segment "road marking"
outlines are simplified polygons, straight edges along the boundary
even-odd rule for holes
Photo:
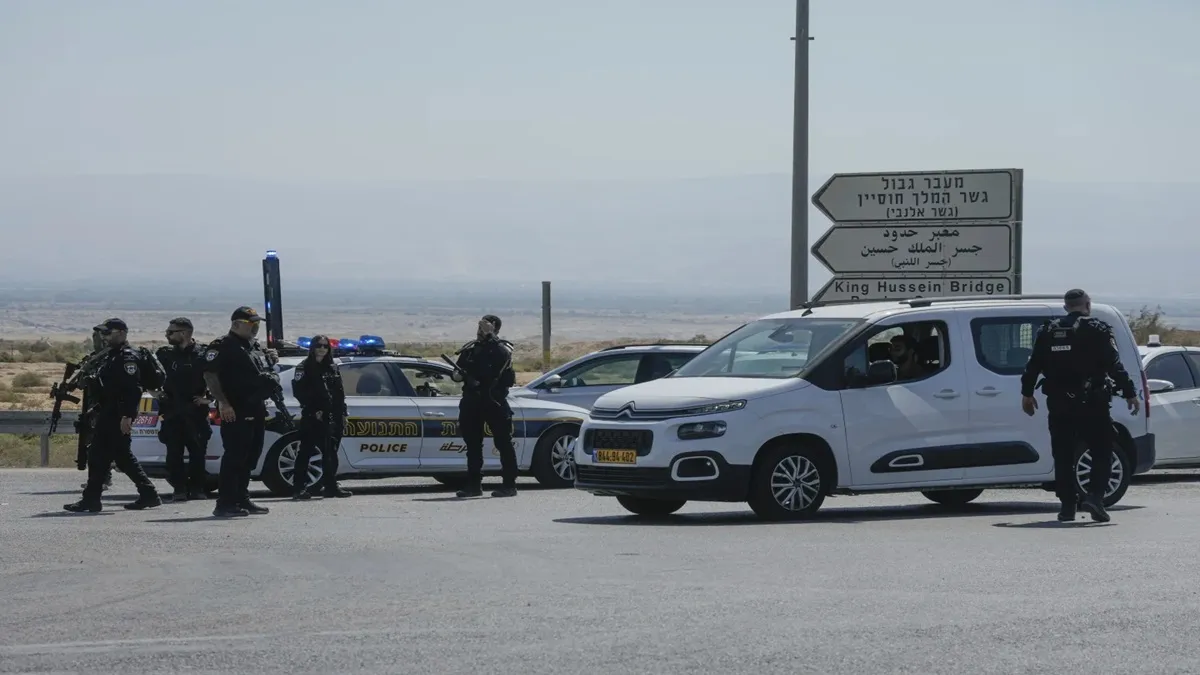
[[[319,631],[298,635],[294,633],[249,634],[130,639],[49,643],[14,645],[0,645],[0,654],[13,656],[24,655],[99,652],[110,651],[117,648],[167,646],[185,647],[189,645],[216,642],[255,641],[259,640],[280,639],[292,640],[307,637],[340,637],[351,636],[358,637],[370,635],[390,634],[396,632],[380,629],[364,629],[362,630]]]

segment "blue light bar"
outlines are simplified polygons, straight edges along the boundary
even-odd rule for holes
[[[308,337],[299,337],[297,340],[297,345],[301,348],[307,349],[311,347],[312,338]]]
[[[385,348],[385,342],[380,336],[362,335],[359,339],[359,349],[382,350]]]
[[[339,348],[346,350],[352,350],[358,348],[358,341],[353,339],[347,338],[339,339]]]
[[[275,250],[267,250],[266,255],[266,257],[271,258],[276,258],[277,256],[277,251]]]

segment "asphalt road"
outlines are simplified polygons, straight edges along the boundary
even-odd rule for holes
[[[102,514],[70,515],[60,508],[77,497],[82,474],[72,470],[0,471],[0,673],[474,673],[567,674],[636,673],[1004,674],[1041,672],[1200,673],[1200,586],[1196,580],[1200,547],[1200,474],[1152,475],[1134,485],[1108,524],[1057,524],[1053,495],[1039,491],[995,491],[963,510],[951,511],[913,495],[830,498],[817,521],[794,524],[759,524],[742,505],[689,505],[665,523],[645,524],[631,519],[613,500],[527,486],[516,499],[454,500],[449,490],[425,480],[347,483],[355,498],[297,503],[263,498],[271,514],[227,521],[210,518],[212,503],[188,503],[132,513],[118,507],[133,498],[132,484],[119,475]]]

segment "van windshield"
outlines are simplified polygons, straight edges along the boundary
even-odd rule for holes
[[[858,319],[791,318],[787,319],[764,319],[748,323],[715,343],[676,371],[670,377],[729,377],[785,378],[795,376],[827,347],[861,323]]]

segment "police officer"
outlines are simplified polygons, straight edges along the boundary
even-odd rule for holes
[[[205,456],[208,441],[212,434],[208,419],[210,401],[203,375],[206,346],[193,340],[193,323],[185,316],[170,321],[166,331],[167,345],[156,350],[156,357],[164,368],[166,377],[163,390],[159,397],[159,411],[162,422],[158,438],[166,447],[166,460],[170,483],[174,489],[174,501],[206,498],[206,483]],[[188,453],[188,461],[185,470],[184,457],[185,447]]]
[[[1121,363],[1111,325],[1090,316],[1090,297],[1082,289],[1072,289],[1064,295],[1064,309],[1068,315],[1043,324],[1036,335],[1032,352],[1021,380],[1023,412],[1032,417],[1038,407],[1033,395],[1039,375],[1046,376],[1040,385],[1046,397],[1049,430],[1055,466],[1056,493],[1062,505],[1058,521],[1074,521],[1078,504],[1087,510],[1095,521],[1106,522],[1111,519],[1102,504],[1111,474],[1112,446],[1115,441],[1110,409],[1112,392],[1108,380],[1114,382],[1132,413],[1137,415],[1139,404],[1134,384]],[[1077,487],[1076,456],[1079,440],[1085,441],[1092,458],[1088,493],[1080,500]]]
[[[125,509],[138,510],[159,506],[162,502],[155,488],[131,450],[131,436],[133,424],[138,414],[142,391],[139,376],[139,356],[127,342],[127,324],[119,318],[112,318],[95,327],[108,341],[111,348],[99,368],[92,384],[97,403],[93,440],[88,450],[88,480],[80,501],[63,506],[69,512],[98,512],[102,510],[100,498],[105,480],[112,463],[134,482],[139,494],[138,500],[124,505]]]
[[[230,332],[211,341],[205,354],[205,381],[209,391],[217,402],[221,420],[220,433],[224,450],[220,466],[218,493],[213,515],[219,517],[235,517],[269,513],[269,509],[249,501],[250,474],[257,464],[263,449],[266,412],[265,402],[278,382],[278,376],[270,367],[278,360],[273,350],[262,351],[255,339],[262,317],[252,308],[243,305],[232,312]]]
[[[512,344],[496,337],[502,322],[496,315],[484,315],[478,324],[477,339],[459,349],[457,363],[459,369],[452,376],[453,381],[464,382],[459,421],[460,432],[466,446],[468,477],[467,486],[456,494],[461,498],[482,496],[481,483],[483,461],[482,450],[485,423],[490,430],[496,447],[500,453],[503,479],[501,488],[491,493],[495,497],[516,497],[517,462],[512,439],[512,411],[507,400],[509,388],[515,384],[515,373],[512,367]]]
[[[328,336],[317,335],[312,338],[307,358],[295,367],[293,378],[293,393],[302,408],[300,425],[301,445],[297,458],[293,475],[293,498],[297,500],[311,499],[307,483],[310,457],[320,452],[323,462],[323,497],[349,497],[353,493],[337,486],[338,445],[334,443],[334,424],[342,423],[346,414],[345,393],[339,369],[333,358]]]

